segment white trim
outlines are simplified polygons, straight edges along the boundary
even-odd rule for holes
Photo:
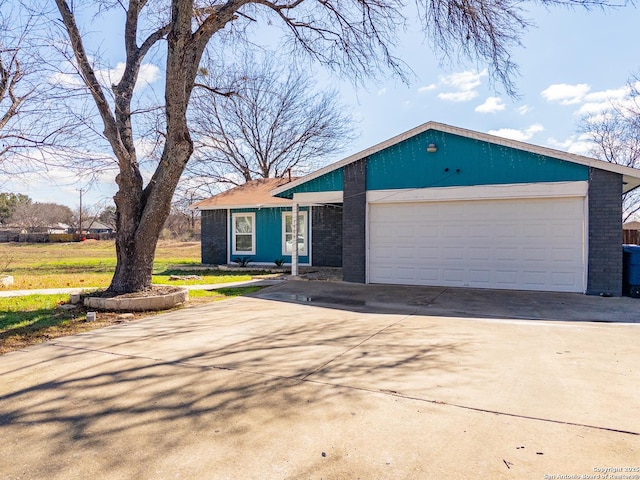
[[[232,241],[230,233],[231,231],[231,209],[227,207],[227,227],[226,236],[227,242],[226,240],[227,246],[227,264],[231,264],[231,245]]]
[[[563,182],[520,184],[504,184],[458,187],[441,187],[414,189],[373,190],[367,192],[367,203],[397,203],[404,202],[445,201],[518,198],[533,198],[586,196],[588,189],[588,181],[577,181],[575,182]]]
[[[407,131],[371,147],[361,151],[291,182],[271,190],[271,195],[275,196],[351,163],[374,154],[396,144],[429,130],[434,130],[483,141],[490,143],[546,156],[620,174],[626,177],[622,180],[627,184],[628,188],[622,190],[626,192],[640,186],[640,169],[631,168],[591,158],[540,146],[452,126],[436,122],[427,122],[413,129]]]
[[[313,264],[312,259],[312,240],[313,230],[312,219],[313,219],[312,210],[313,206],[309,206],[307,212],[308,210],[308,220],[307,224],[308,228],[308,254],[307,252],[308,260],[308,264],[311,265]]]
[[[275,266],[274,262],[267,262],[249,261],[247,265],[248,269],[249,268],[253,266],[268,266],[275,267]],[[299,266],[311,266],[311,264],[307,262],[305,263],[299,263]],[[284,266],[291,266],[291,263],[287,262],[286,262],[281,265]],[[232,262],[231,262],[227,265],[235,266],[237,265]]]
[[[298,210],[298,217],[302,216],[304,224],[305,231],[305,235],[303,236],[304,242],[304,248],[302,252],[298,252],[298,257],[303,256],[309,255],[309,233],[308,210]],[[293,252],[285,252],[286,242],[286,216],[291,216],[293,220],[293,211],[283,211],[281,217],[282,222],[281,229],[281,248],[282,254],[287,256],[291,255],[293,258]]]
[[[343,203],[343,191],[324,191],[322,192],[310,192],[294,193],[293,200],[299,203],[306,204],[317,203],[315,204],[338,203]]]
[[[233,255],[256,255],[256,223],[255,212],[235,212],[230,216],[232,217],[231,226],[231,235],[230,235],[232,244],[231,249]],[[237,251],[235,238],[236,234],[235,229],[235,219],[239,217],[251,217],[251,225],[252,229],[251,234],[251,238],[252,244],[251,251]],[[246,233],[242,234],[246,236]]]
[[[371,259],[370,248],[370,238],[371,240],[370,232],[370,214],[371,204],[367,201],[365,209],[365,284],[370,284],[370,263]]]
[[[584,289],[583,293],[586,293],[588,289],[589,271],[589,207],[589,203],[590,199],[588,193],[585,197],[583,204],[583,217],[584,221],[583,244],[583,253],[584,275],[583,281]]]

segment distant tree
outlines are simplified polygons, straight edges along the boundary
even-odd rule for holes
[[[594,157],[608,162],[640,169],[640,77],[636,74],[627,82],[627,92],[624,98],[610,101],[607,109],[596,114],[587,116],[582,119],[579,128],[581,133],[593,146],[591,153]],[[623,221],[627,220],[636,213],[640,211],[640,193],[635,190],[625,194],[623,201]]]
[[[27,196],[22,194],[8,193],[0,193],[0,223],[4,224],[8,223],[12,216],[16,208],[20,204],[31,204],[32,200]]]
[[[252,179],[284,176],[290,170],[308,172],[343,151],[353,137],[354,123],[346,108],[337,101],[338,93],[332,89],[318,91],[316,82],[307,74],[292,68],[286,69],[275,59],[275,55],[265,54],[265,59],[261,62],[253,56],[247,55],[239,66],[223,66],[203,69],[195,91],[190,111],[192,129],[197,149],[189,168],[190,175],[218,183],[241,184]]]
[[[13,212],[10,222],[30,232],[34,232],[47,227],[55,227],[59,224],[70,225],[73,223],[73,212],[69,207],[53,203],[26,202],[22,202],[17,204]]]
[[[168,216],[163,229],[163,236],[165,239],[192,240],[195,234],[196,222],[195,217],[192,217],[191,212],[186,212],[173,207],[169,216]]]
[[[97,216],[97,220],[104,225],[111,228],[115,230],[116,226],[116,210],[115,206],[107,206],[102,209]]]

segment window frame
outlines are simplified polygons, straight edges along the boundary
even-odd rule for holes
[[[303,217],[302,221],[304,225],[303,244],[303,250],[298,252],[298,257],[303,256],[308,256],[309,233],[308,216],[308,210],[300,210],[298,213],[298,217]],[[282,214],[282,255],[289,256],[293,256],[293,249],[289,252],[286,251],[287,243],[287,235],[293,236],[293,232],[286,232],[286,227],[287,223],[286,221],[287,217],[293,217],[292,211],[284,211]],[[293,246],[293,240],[292,242],[292,248]]]
[[[231,219],[232,243],[232,255],[255,255],[256,251],[256,223],[255,212],[234,212]],[[248,233],[236,232],[236,219],[240,218],[243,217],[247,217],[251,219],[251,251],[237,251],[237,235],[248,235]]]

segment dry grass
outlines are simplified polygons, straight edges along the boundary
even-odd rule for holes
[[[38,244],[14,243],[0,244],[0,265],[7,265],[3,273],[14,276],[14,283],[9,290],[78,287],[105,287],[109,285],[116,264],[115,245],[114,241],[100,241],[90,240],[83,242],[52,244]],[[161,272],[176,264],[196,265],[200,263],[200,242],[160,241],[157,248],[154,269]]]
[[[73,309],[68,310],[60,308],[60,305],[68,303],[69,295],[31,295],[24,297],[0,298],[0,355],[54,339],[108,326],[133,321],[156,314],[158,312],[134,312],[126,314],[111,312],[96,312],[96,321],[86,322],[86,308],[80,305]],[[182,309],[257,292],[261,287],[255,286],[224,288],[208,291],[191,291],[188,304],[176,308]]]

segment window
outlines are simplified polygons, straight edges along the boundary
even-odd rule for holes
[[[255,213],[234,213],[232,216],[232,227],[233,237],[232,254],[240,254],[251,255],[255,254]]]
[[[283,248],[282,253],[285,255],[291,255],[293,251],[293,226],[292,224],[293,216],[291,212],[283,212]],[[298,213],[298,255],[307,255],[307,246],[308,242],[307,227],[307,211],[302,211]]]

